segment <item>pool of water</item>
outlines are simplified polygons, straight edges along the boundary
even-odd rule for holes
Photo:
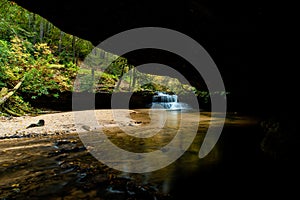
[[[140,123],[136,130],[136,134],[143,132],[145,137],[135,137],[135,135],[129,135],[122,129],[114,126],[105,128],[103,131],[111,142],[120,148],[133,152],[148,153],[162,148],[175,138],[178,129],[187,134],[191,131],[189,123],[181,124],[183,118],[191,121],[200,116],[196,134],[192,142],[180,157],[166,166],[157,170],[141,173],[126,172],[109,167],[95,158],[88,147],[84,145],[79,134],[72,134],[49,136],[43,136],[31,138],[14,138],[0,140],[0,199],[102,199],[106,200],[115,199],[151,199],[155,200],[162,199],[198,199],[207,195],[213,197],[222,190],[223,196],[238,196],[237,191],[255,196],[262,192],[269,193],[265,186],[271,185],[276,188],[276,184],[271,184],[276,180],[285,177],[278,173],[273,177],[274,171],[278,170],[278,167],[274,168],[262,153],[259,146],[262,136],[258,128],[258,119],[254,117],[237,115],[228,113],[221,136],[211,152],[204,158],[199,159],[199,151],[209,125],[217,126],[220,121],[217,117],[211,119],[211,113],[207,112],[200,113],[171,111],[167,113],[159,130],[156,135],[151,135],[155,127],[150,125],[152,120],[160,120],[147,109],[143,109],[131,114],[132,119]],[[162,157],[157,157],[152,160],[157,163],[163,162]],[[126,165],[118,163],[126,169]]]

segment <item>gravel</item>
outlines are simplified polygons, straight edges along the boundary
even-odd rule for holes
[[[49,135],[75,133],[81,131],[81,132],[94,130],[102,126],[117,126],[114,119],[114,113],[112,113],[112,110],[91,110],[87,111],[81,111],[61,112],[48,114],[44,114],[36,116],[9,117],[0,117],[0,139],[10,138],[27,137],[33,137],[41,135]],[[123,125],[129,125],[134,122],[129,118],[129,113],[136,111],[128,110],[119,110],[118,115],[123,115],[124,117],[122,121]],[[37,123],[41,119],[45,120],[45,125],[38,127],[34,127],[26,129],[29,125],[33,123]],[[77,123],[75,125],[75,119],[76,119]]]

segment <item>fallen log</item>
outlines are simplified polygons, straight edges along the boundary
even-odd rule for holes
[[[0,102],[0,106],[6,102],[11,96],[13,96],[14,93],[19,89],[23,82],[25,78],[25,75],[20,82],[18,82],[12,90],[2,97],[1,96]]]

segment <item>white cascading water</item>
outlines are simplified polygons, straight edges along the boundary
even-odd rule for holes
[[[172,95],[161,92],[157,92],[152,98],[152,102],[151,107],[153,109],[158,109],[177,110],[182,110],[191,109],[191,107],[187,104],[182,102],[178,102],[178,96],[174,94]]]

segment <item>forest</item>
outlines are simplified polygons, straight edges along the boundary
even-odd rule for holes
[[[95,47],[88,41],[67,33],[61,30],[45,19],[37,14],[30,12],[11,1],[4,0],[0,0],[0,10],[1,14],[0,23],[0,50],[1,54],[0,61],[0,115],[5,116],[20,116],[28,114],[38,114],[42,111],[30,105],[30,99],[38,100],[42,95],[51,98],[60,98],[61,93],[74,91],[74,81],[78,75],[86,82],[81,84],[79,91],[85,91],[111,93],[115,91],[146,91],[151,92],[160,91],[171,92],[179,94],[187,91],[191,91],[208,98],[208,93],[199,91],[189,85],[183,85],[178,80],[173,78],[140,73],[122,57],[98,49],[99,56],[101,65],[97,69],[83,64],[84,59]],[[142,84],[146,78],[150,83],[146,84]],[[165,84],[155,84],[162,81]],[[93,81],[92,85],[89,83]]]

